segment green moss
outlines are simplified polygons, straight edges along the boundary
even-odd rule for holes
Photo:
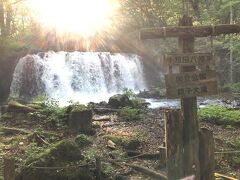
[[[88,106],[76,103],[77,104],[73,104],[72,107],[72,112],[79,112],[84,111],[88,111],[92,109],[91,106]]]
[[[29,150],[28,155],[30,155],[23,168],[17,176],[17,179],[21,179],[32,180],[32,179],[39,180],[62,180],[69,179],[73,180],[84,179],[92,179],[92,175],[88,168],[84,167],[79,167],[79,162],[80,164],[84,163],[83,161],[83,157],[76,143],[70,140],[63,140],[51,146],[42,152],[43,148],[36,147],[36,146]],[[70,166],[76,166],[73,168],[64,168],[47,170],[43,170],[34,168],[35,167],[67,167]]]
[[[111,153],[112,156],[116,159],[122,159],[126,157],[126,153],[121,149],[116,149],[118,150],[113,150]]]
[[[137,149],[140,145],[142,143],[142,139],[137,136],[132,136],[134,137],[129,136],[128,138],[128,136],[114,135],[104,135],[103,138],[109,140],[113,141],[116,144],[121,146],[126,149],[133,150]]]
[[[124,120],[129,121],[137,120],[141,119],[141,114],[139,110],[134,108],[128,107],[123,107],[123,108],[119,110],[119,116],[123,118]]]
[[[215,106],[208,106],[204,108],[199,109],[198,114],[199,119],[202,120],[206,120],[206,121],[215,123],[219,125],[224,125],[239,126],[240,124],[240,110],[230,110],[225,107],[217,105],[213,105]]]
[[[104,162],[102,162],[102,171],[104,174],[105,175],[110,176],[112,173],[113,175],[113,173],[115,169],[112,165],[112,164]]]
[[[81,135],[78,135],[75,139],[76,144],[80,147],[84,147],[89,145],[93,143],[92,142],[90,138],[89,137],[89,136],[83,134],[79,134]]]
[[[30,159],[26,162],[27,164],[28,165],[34,162],[42,164],[46,166],[50,166],[54,165],[58,166],[63,163],[67,161],[77,161],[83,158],[81,155],[81,153],[76,143],[72,141],[68,140],[63,140],[61,141],[56,143],[51,146],[42,153],[32,159]]]
[[[97,147],[90,147],[86,149],[83,153],[84,157],[88,160],[92,160],[93,159],[98,155],[100,154],[98,153],[101,153]]]

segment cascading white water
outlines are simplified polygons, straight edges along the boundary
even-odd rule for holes
[[[37,55],[28,55],[20,59],[15,69],[11,86],[11,91],[10,96],[27,100],[29,100],[35,96],[45,95],[49,98],[59,101],[61,105],[69,101],[78,101],[82,103],[91,102],[99,102],[105,100],[113,94],[119,93],[126,87],[134,90],[135,91],[146,89],[143,72],[143,67],[139,59],[139,56],[131,54],[114,54],[103,52],[74,52],[70,53],[66,52],[49,52],[45,53],[40,53]]]

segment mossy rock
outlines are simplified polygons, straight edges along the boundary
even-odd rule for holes
[[[132,136],[128,137],[119,135],[104,135],[103,138],[106,139],[113,141],[114,143],[118,145],[123,147],[124,149],[131,150],[136,150],[141,144],[142,142],[143,141],[136,136],[135,138],[135,136],[131,137]]]
[[[118,94],[116,95],[115,95],[111,97],[110,98],[108,104],[110,106],[114,108],[116,108],[128,106],[132,106],[132,103],[128,96],[124,94],[123,95],[119,94]]]
[[[78,167],[77,164],[82,162],[83,157],[78,146],[75,142],[68,140],[63,140],[53,145],[42,153],[34,158],[27,160],[26,165],[20,172],[17,176],[16,180],[65,180],[67,179],[71,180],[88,179],[93,179],[93,174],[86,168],[82,167]],[[53,169],[37,169],[33,167],[65,167],[69,165],[73,165],[76,164],[76,168]]]
[[[81,135],[78,135],[75,139],[76,144],[80,147],[85,147],[92,144],[93,142],[92,141],[88,136],[84,134],[79,134]]]

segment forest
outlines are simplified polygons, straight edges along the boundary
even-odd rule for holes
[[[0,180],[38,180],[119,179],[127,180],[134,179],[155,179],[188,180],[240,179],[240,27],[240,0],[90,0],[0,0]],[[233,33],[198,38],[168,37],[168,28],[190,26],[184,24],[184,16],[191,22],[193,27],[211,27],[212,35],[218,25],[236,25],[237,30]],[[165,64],[165,59],[171,59],[183,47],[191,51],[186,52],[196,61],[204,54],[210,59],[214,57],[214,65],[207,66],[203,73],[201,67],[179,67],[180,75],[170,76],[175,69]],[[195,88],[190,92],[189,87],[175,91],[182,96],[169,95],[168,87],[175,88],[183,87],[185,79],[200,82],[194,84]],[[160,32],[162,27],[163,38],[143,39],[141,33],[150,29]],[[212,85],[214,93],[207,95],[205,87],[198,85],[204,82],[204,78],[212,78],[216,84]],[[193,90],[204,95],[183,97],[183,93],[193,93]],[[192,69],[198,73],[191,77]],[[172,77],[176,78],[176,82],[172,84]],[[181,139],[177,133],[181,133]]]

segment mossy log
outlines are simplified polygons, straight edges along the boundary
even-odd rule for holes
[[[19,103],[15,101],[10,101],[8,104],[8,110],[7,110],[8,112],[19,113],[27,113],[36,112],[37,110],[31,107],[29,107],[25,105]]]
[[[3,133],[5,135],[13,135],[20,134],[27,135],[31,133],[30,131],[22,129],[16,128],[2,127],[0,129],[0,133]]]

